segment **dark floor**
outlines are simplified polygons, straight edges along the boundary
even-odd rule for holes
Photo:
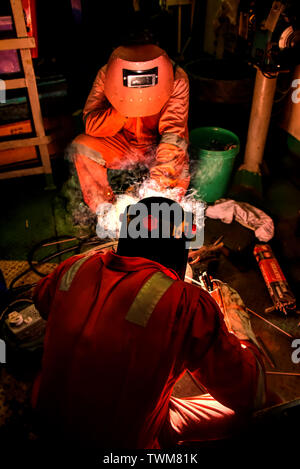
[[[76,234],[64,209],[63,199],[59,198],[59,190],[65,176],[65,167],[61,160],[54,161],[54,177],[58,190],[45,191],[43,175],[11,180],[1,181],[0,193],[2,202],[1,217],[0,259],[25,260],[30,249],[42,240],[58,236]],[[293,170],[295,164],[299,165],[298,156],[283,153],[284,157],[289,163],[281,166],[281,155],[276,153],[276,158],[270,166],[270,173],[265,176],[263,197],[259,203],[274,219],[276,230],[275,237],[271,244],[295,294],[299,293],[300,271],[299,217],[300,201],[300,192]],[[229,225],[206,219],[205,242],[209,242],[223,233],[224,243],[241,255],[235,257],[233,261],[221,256],[218,263],[213,267],[215,275],[238,290],[247,307],[267,318],[296,338],[300,338],[300,329],[297,325],[300,320],[300,316],[296,314],[285,317],[278,312],[264,313],[265,307],[271,306],[271,301],[263,279],[252,255],[252,249],[255,242],[253,234],[236,223]],[[291,357],[293,351],[292,340],[254,316],[250,317],[255,332],[264,342],[272,356],[276,365],[274,370],[266,363],[267,371],[300,372],[300,364],[293,364]],[[26,413],[28,408],[29,391],[37,360],[35,355],[31,364],[30,360],[22,360],[21,373],[18,366],[14,369],[2,366],[2,390],[7,393],[17,388],[17,395],[21,394],[21,398],[13,397],[13,408],[19,413],[20,402],[25,402]],[[300,377],[267,375],[268,385],[286,401],[300,396]],[[197,395],[200,391],[186,374],[183,379],[175,386],[175,396]],[[289,165],[292,160],[292,171]]]

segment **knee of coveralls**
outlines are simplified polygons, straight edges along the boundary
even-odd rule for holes
[[[131,144],[121,132],[112,137],[99,138],[81,134],[72,142],[71,149],[73,153],[72,157],[76,168],[84,200],[94,212],[102,202],[113,202],[115,197],[107,179],[107,168],[114,169],[128,169],[140,164],[149,165],[149,155],[154,146],[143,144]]]
[[[69,149],[69,158],[74,164],[78,177],[84,201],[94,213],[100,203],[113,201],[113,192],[109,185],[107,177],[107,172],[105,156],[105,151],[99,144],[101,139],[89,136],[85,134],[81,134],[74,139]]]

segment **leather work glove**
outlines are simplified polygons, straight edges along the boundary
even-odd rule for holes
[[[256,337],[252,329],[250,319],[242,299],[236,290],[229,286],[229,285],[218,280],[213,280],[213,286],[214,288],[211,295],[218,304],[224,316],[224,318],[227,328],[240,340],[249,340],[259,347]]]
[[[133,198],[136,194],[136,187],[135,185],[131,185],[126,189],[125,194],[128,195],[133,196]]]
[[[112,204],[116,201],[116,197],[113,191],[110,187],[103,189],[103,198],[106,200],[104,201]]]

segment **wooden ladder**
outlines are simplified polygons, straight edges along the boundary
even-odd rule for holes
[[[0,179],[5,179],[45,173],[46,182],[46,188],[53,188],[52,170],[49,156],[48,145],[51,140],[51,136],[46,136],[44,127],[34,69],[30,49],[35,47],[35,37],[28,37],[21,0],[10,0],[13,18],[17,37],[10,39],[4,39],[0,40],[0,50],[9,50],[14,49],[19,50],[24,74],[23,78],[3,80],[5,89],[8,90],[14,89],[27,88],[28,92],[29,102],[36,136],[29,138],[18,139],[0,142],[0,151],[17,148],[32,146],[37,146],[39,149],[41,164],[30,168],[13,170],[0,172]],[[0,165],[1,163],[1,152],[0,154]]]

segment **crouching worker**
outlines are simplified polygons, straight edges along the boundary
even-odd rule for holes
[[[234,329],[239,337],[228,331],[218,305],[205,290],[184,281],[188,252],[188,241],[191,237],[187,230],[178,230],[184,217],[190,216],[173,200],[151,197],[128,207],[123,219],[117,251],[87,253],[69,258],[61,264],[49,275],[41,280],[35,290],[35,303],[42,316],[48,320],[41,374],[35,384],[34,394],[35,408],[48,441],[63,441],[64,447],[96,449],[101,448],[165,448],[187,440],[209,440],[229,436],[238,425],[240,417],[264,406],[265,400],[265,379],[263,362],[257,347],[251,340],[251,328],[243,328],[243,323],[234,313]],[[172,397],[172,388],[187,369],[205,386],[209,394],[183,399]]]
[[[84,201],[93,213],[97,213],[98,206],[105,202],[114,202],[115,196],[107,178],[107,169],[130,170],[138,166],[148,168],[150,172],[150,186],[158,190],[178,188],[178,196],[186,192],[190,181],[187,149],[188,145],[188,130],[187,125],[189,101],[189,85],[186,73],[171,61],[164,50],[153,44],[144,44],[117,47],[112,54],[107,64],[99,70],[83,111],[83,117],[85,125],[85,133],[77,137],[72,143],[67,155],[75,167]]]

